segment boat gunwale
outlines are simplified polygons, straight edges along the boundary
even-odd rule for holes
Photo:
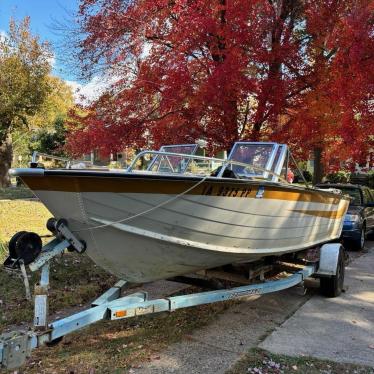
[[[287,185],[283,183],[257,179],[230,178],[224,177],[218,177],[202,175],[193,175],[179,174],[175,175],[170,173],[166,174],[143,172],[136,173],[124,171],[113,171],[113,169],[101,170],[75,169],[52,169],[30,168],[23,168],[21,169],[10,169],[10,175],[20,177],[29,177],[46,178],[50,176],[68,178],[76,177],[83,178],[96,178],[129,179],[167,181],[171,181],[199,182],[205,178],[204,182],[213,183],[230,183],[244,186],[249,185],[270,186],[292,191],[307,192],[349,201],[351,200],[348,195],[339,194],[325,190],[311,187],[297,186],[291,184]],[[36,170],[39,172],[34,173]]]

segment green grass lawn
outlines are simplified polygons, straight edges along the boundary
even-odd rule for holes
[[[4,241],[8,241],[17,231],[30,231],[35,232],[41,235],[45,235],[49,233],[45,225],[46,221],[53,215],[38,201],[19,200],[0,200],[0,238]]]
[[[24,199],[33,198],[35,197],[31,191],[31,190],[26,187],[13,187],[9,188],[0,188],[0,201],[2,200],[6,200],[11,199],[9,200],[20,199]]]
[[[67,253],[62,257],[56,259],[52,262],[51,277],[51,287],[50,310],[52,314],[56,311],[86,303],[96,296],[99,292],[103,292],[115,282],[115,278],[97,267],[88,257],[76,254]],[[2,264],[8,254],[7,244],[10,238],[18,231],[31,231],[43,235],[50,234],[45,225],[47,220],[52,215],[39,201],[15,200],[0,200],[0,263]],[[22,279],[15,275],[1,269],[0,274],[0,331],[8,326],[24,322],[31,322],[33,314],[32,303],[25,300]],[[31,285],[38,281],[39,274],[32,274]]]

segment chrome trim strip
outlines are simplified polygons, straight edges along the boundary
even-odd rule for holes
[[[167,145],[163,146],[158,150],[161,152],[168,152],[167,149],[170,148],[181,147],[185,147],[189,146],[192,148],[193,146],[193,149],[191,153],[186,153],[190,155],[195,155],[196,152],[198,148],[198,144],[177,144],[175,145]],[[154,156],[149,165],[147,168],[148,171],[152,171],[152,168],[156,161],[160,155],[155,155],[157,156]],[[187,169],[189,162],[190,164],[191,158],[190,160],[189,158],[187,163],[182,171],[183,172]],[[173,169],[170,163],[170,161],[167,156],[166,158],[170,166],[171,170],[173,170]],[[157,169],[157,173],[159,170],[160,164]],[[163,159],[163,156],[161,156],[160,159]]]
[[[191,240],[169,235],[163,234],[127,224],[109,221],[98,217],[90,216],[90,220],[112,227],[118,230],[132,234],[149,238],[153,240],[158,240],[162,242],[192,248],[196,248],[204,250],[208,250],[217,252],[221,252],[241,254],[252,254],[255,256],[262,257],[270,254],[274,252],[274,248],[268,248],[254,249],[247,247],[232,247],[206,243]],[[284,253],[299,251],[326,242],[326,240],[322,241],[319,239],[307,243],[300,247],[290,246],[279,248],[280,251]],[[336,239],[340,236],[331,236],[327,241]]]
[[[288,148],[287,147],[286,145],[282,144],[279,146],[282,147],[281,153],[279,157],[278,161],[274,169],[274,172],[279,175],[281,175],[282,169],[285,162],[286,157]],[[273,175],[271,180],[274,182],[278,182],[278,177],[277,177],[274,175]]]
[[[201,156],[185,154],[171,152],[149,151],[143,151],[138,153],[130,165],[126,170],[126,172],[131,173],[137,162],[141,157],[147,154],[153,155],[170,156],[178,156],[183,158],[187,158],[201,160],[205,160],[214,161],[222,163],[222,170],[216,178],[221,179],[223,171],[228,165],[237,165],[247,167],[249,166],[256,170],[260,170],[263,173],[267,173],[271,175],[275,175],[281,181],[287,184],[289,184],[286,179],[277,174],[270,170],[257,166],[252,165],[237,161],[228,159],[220,159],[218,158]],[[257,177],[250,177],[249,180],[255,180]],[[174,173],[177,174],[185,175],[185,173]]]

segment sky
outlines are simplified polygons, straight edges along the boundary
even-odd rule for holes
[[[65,23],[72,13],[78,9],[79,0],[0,0],[0,31],[7,31],[10,17],[15,17],[18,21],[26,16],[30,16],[32,32],[40,36],[42,40],[48,40],[54,48],[55,57],[53,73],[65,80],[74,80],[77,78],[66,68],[61,60],[57,46],[61,43],[61,35],[54,26],[58,22]]]
[[[98,94],[101,89],[99,77],[95,77],[89,82],[82,82],[64,62],[61,49],[57,47],[61,44],[63,36],[61,31],[57,31],[56,26],[58,23],[65,24],[72,20],[73,14],[78,10],[79,0],[0,0],[0,34],[8,29],[9,19],[13,16],[16,20],[20,20],[26,16],[30,16],[31,28],[32,32],[39,35],[41,39],[49,41],[52,45],[55,56],[53,60],[53,74],[66,81],[72,86],[73,90],[79,89],[79,93],[75,97],[82,95],[94,99]]]

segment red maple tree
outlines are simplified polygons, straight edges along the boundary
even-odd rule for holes
[[[359,161],[373,143],[374,129],[373,113],[374,91],[374,6],[371,0],[212,0],[80,0],[79,24],[83,35],[79,42],[79,57],[88,76],[98,74],[111,74],[117,78],[116,82],[96,101],[89,107],[85,116],[73,116],[68,147],[73,154],[81,154],[94,148],[108,152],[131,146],[139,147],[172,143],[193,142],[198,138],[206,139],[213,149],[230,147],[234,141],[240,139],[284,141],[292,145],[294,149],[305,154],[315,147],[322,148],[326,160],[339,156]]]

